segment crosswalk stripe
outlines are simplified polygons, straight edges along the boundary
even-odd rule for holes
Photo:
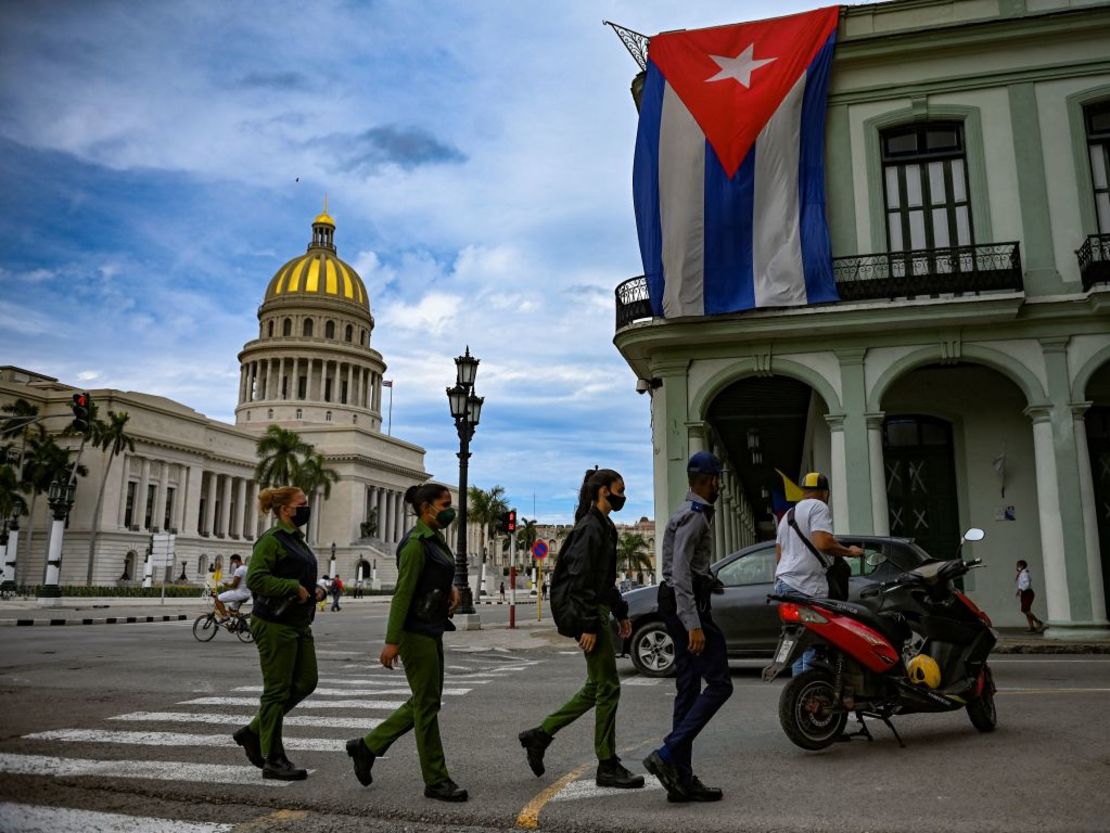
[[[318,688],[313,691],[312,697],[323,696],[350,696],[354,695],[367,696],[398,696],[407,698],[410,693],[410,688],[384,688],[378,687],[371,689]],[[470,692],[470,688],[444,688],[442,692],[443,696],[462,696]],[[232,689],[236,692],[255,692],[260,693],[264,690],[262,686],[243,686]]]
[[[98,833],[227,833],[233,829],[233,824],[219,823],[191,822],[159,818],[143,817],[76,809],[8,803],[0,803],[0,829],[8,833],[42,833],[69,830],[94,831]]]
[[[234,748],[238,746],[229,734],[208,734],[165,732],[139,732],[114,730],[67,729],[47,731],[25,735],[23,739],[93,743],[153,746]],[[302,738],[286,737],[282,739],[286,749],[301,751],[324,751],[329,752],[344,751],[344,739]]]
[[[405,701],[363,700],[315,700],[310,698],[296,705],[296,709],[314,709],[337,708],[360,709],[394,710],[403,705]],[[244,697],[203,697],[190,700],[182,701],[178,705],[237,706],[258,706],[258,698]]]
[[[369,678],[320,678],[318,682],[322,684],[331,685],[382,685],[382,681]],[[446,679],[452,681],[464,681],[478,685],[490,683],[490,679],[474,679],[470,676],[458,675],[447,675]]]
[[[135,712],[107,718],[111,720],[138,722],[196,723],[243,726],[253,721],[254,714],[229,715],[217,712],[212,713],[174,712]],[[345,718],[290,714],[282,718],[285,727],[296,727],[358,729],[369,731],[384,721],[376,718]]]
[[[617,795],[628,795],[628,790],[623,789],[597,786],[595,779],[585,779],[572,782],[566,786],[551,798],[552,802]],[[644,791],[664,789],[656,777],[649,775],[645,775]]]
[[[263,779],[259,770],[255,767],[173,761],[141,761],[62,758],[49,756],[0,753],[0,773],[24,775],[66,777],[96,777],[198,782],[216,784],[247,784],[274,787],[286,787],[290,782]]]

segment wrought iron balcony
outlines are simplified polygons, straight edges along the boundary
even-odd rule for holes
[[[1097,283],[1110,283],[1110,234],[1090,235],[1076,252],[1083,286],[1085,290],[1090,290]]]
[[[948,294],[958,295],[1002,290],[1023,291],[1022,269],[1018,242],[914,250],[835,258],[832,266],[841,301],[927,297]]]
[[[616,329],[618,330],[636,321],[652,318],[652,310],[648,293],[646,278],[642,275],[625,281],[618,285],[615,291],[616,299]]]

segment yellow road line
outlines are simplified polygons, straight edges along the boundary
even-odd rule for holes
[[[578,779],[591,765],[587,763],[582,765],[567,773],[536,796],[524,807],[518,816],[516,822],[518,828],[528,830],[539,829],[539,815],[544,806],[556,795],[568,785]]]

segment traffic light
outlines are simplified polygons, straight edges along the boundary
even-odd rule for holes
[[[506,513],[506,532],[511,533],[516,531],[516,521],[517,515],[516,510],[511,510]]]
[[[90,426],[90,414],[92,403],[89,392],[73,393],[72,400],[72,412],[74,417],[71,426],[76,433],[87,434]]]
[[[509,512],[503,512],[498,515],[494,527],[495,534],[506,534],[509,530]]]

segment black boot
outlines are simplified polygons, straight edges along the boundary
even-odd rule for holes
[[[251,730],[249,726],[244,726],[232,734],[233,739],[238,745],[242,747],[250,763],[256,767],[263,768],[264,764],[264,758],[261,751],[260,740],[259,736]]]
[[[543,759],[546,748],[552,743],[553,737],[539,727],[523,731],[518,736],[519,741],[526,752],[528,763],[534,775],[538,777],[543,775],[545,771]]]
[[[263,778],[287,781],[303,780],[307,778],[307,770],[297,767],[285,756],[284,752],[273,753],[265,760],[263,768]]]
[[[366,747],[363,738],[355,738],[346,743],[346,753],[352,758],[356,779],[364,786],[369,786],[372,782],[372,769],[376,756]]]
[[[631,789],[642,788],[645,783],[644,777],[640,775],[634,775],[621,764],[619,758],[615,757],[599,763],[596,776],[596,785],[603,787],[609,787],[625,789]]]
[[[692,776],[690,780],[684,785],[688,800],[694,802],[714,802],[723,799],[723,791],[719,788],[706,786],[696,776]]]
[[[448,780],[432,785],[426,785],[424,791],[425,797],[448,802],[465,802],[468,798],[468,794],[466,790],[460,787],[449,778]]]
[[[654,751],[642,762],[646,770],[656,776],[667,792],[669,801],[689,801],[681,775],[675,766],[664,761],[657,751]]]

